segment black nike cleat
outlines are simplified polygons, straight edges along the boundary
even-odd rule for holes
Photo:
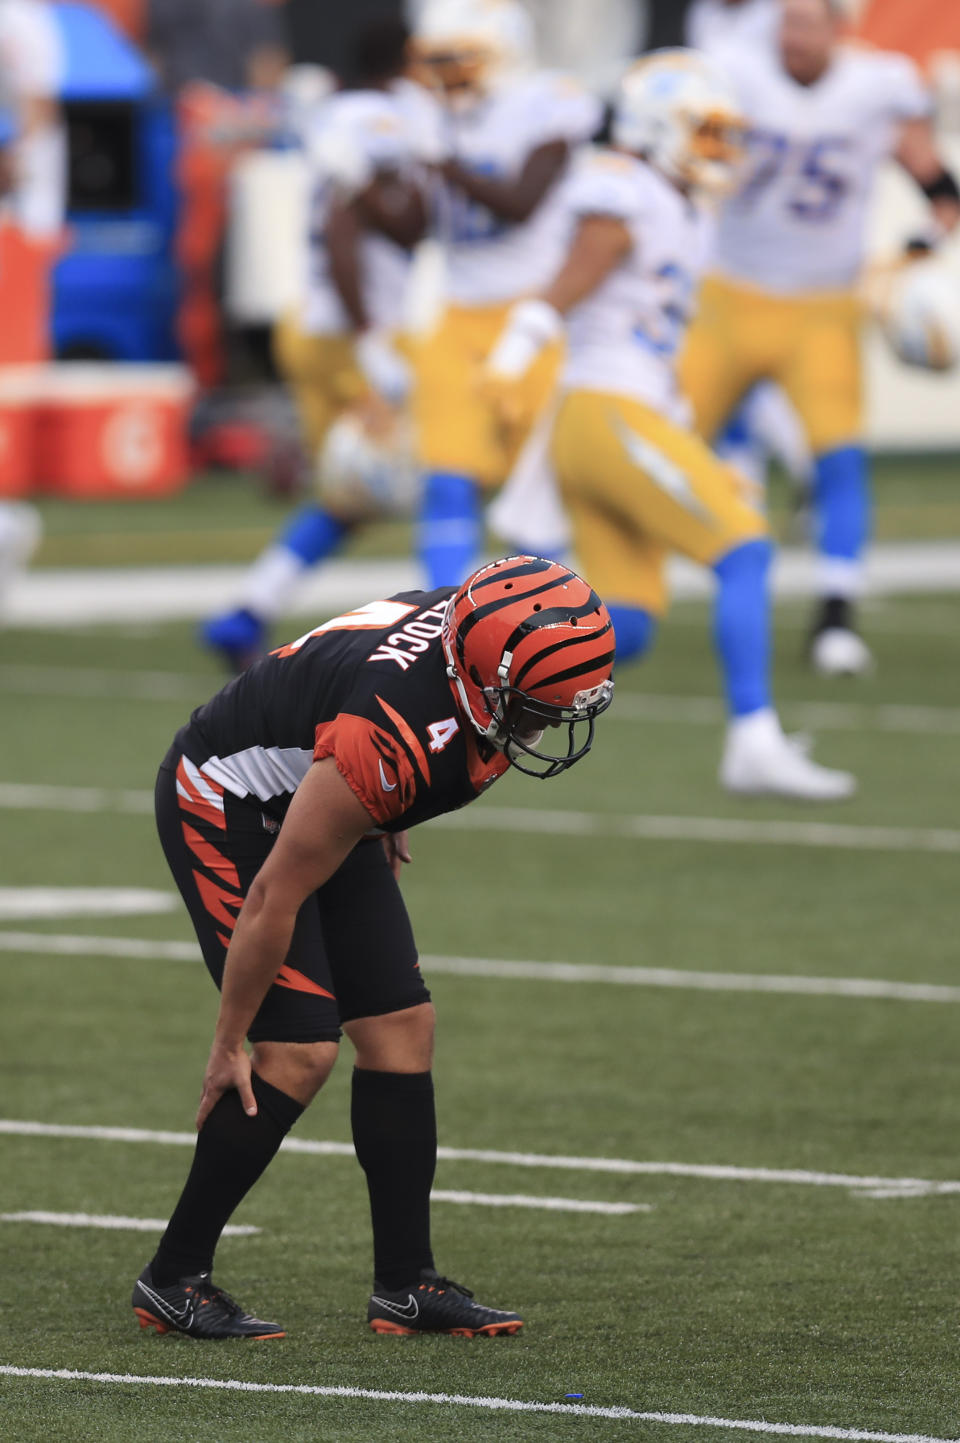
[[[131,1302],[142,1329],[155,1328],[158,1334],[180,1332],[199,1339],[245,1338],[255,1340],[285,1337],[285,1332],[278,1324],[267,1322],[249,1315],[223,1290],[213,1285],[211,1273],[185,1277],[172,1286],[161,1288],[154,1285],[149,1263],[134,1286]]]
[[[516,1313],[497,1310],[475,1303],[471,1290],[426,1268],[418,1280],[399,1290],[384,1290],[375,1282],[368,1308],[368,1322],[373,1331],[380,1334],[411,1335],[422,1333],[439,1333],[467,1337],[514,1334],[522,1328],[524,1322]]]

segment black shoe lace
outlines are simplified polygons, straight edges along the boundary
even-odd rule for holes
[[[439,1275],[429,1279],[429,1286],[439,1291],[453,1290],[471,1300],[474,1296],[473,1291],[451,1279]]]
[[[196,1287],[187,1290],[197,1292],[199,1304],[218,1304],[229,1316],[238,1316],[243,1314],[243,1309],[226,1291],[212,1284],[212,1279],[208,1279],[202,1286]]]

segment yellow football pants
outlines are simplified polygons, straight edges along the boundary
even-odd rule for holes
[[[413,409],[420,459],[426,471],[447,471],[471,477],[488,487],[499,485],[507,478],[535,422],[548,403],[557,382],[561,353],[560,345],[547,348],[510,394],[515,414],[507,424],[491,399],[482,393],[481,367],[498,339],[512,304],[471,308],[448,306],[434,331],[419,344],[415,365],[416,381]]]
[[[294,317],[289,315],[278,322],[273,333],[273,354],[279,372],[292,391],[300,420],[304,442],[312,458],[318,454],[329,428],[344,411],[368,394],[369,386],[356,364],[352,338],[347,335],[311,335],[302,330]]]
[[[741,544],[767,535],[766,520],[744,498],[744,481],[716,457],[699,437],[679,427],[643,404],[611,394],[576,390],[564,398],[556,422],[552,445],[554,466],[574,533],[574,546],[583,575],[605,600],[639,607],[660,616],[668,603],[664,565],[669,552],[678,552],[707,567]]]
[[[696,430],[711,442],[751,387],[760,380],[777,381],[797,411],[815,455],[857,442],[861,435],[863,406],[860,343],[861,310],[856,297],[846,293],[826,293],[801,297],[783,297],[712,277],[701,288],[698,311],[681,357],[679,371],[680,388],[692,403]]]

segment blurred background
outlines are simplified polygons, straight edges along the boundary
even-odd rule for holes
[[[229,563],[252,557],[276,524],[277,506],[303,485],[294,410],[271,365],[270,328],[302,291],[307,171],[300,141],[306,118],[345,73],[355,38],[372,17],[401,13],[400,0],[358,0],[350,7],[282,0],[0,0],[0,152],[17,177],[0,203],[0,499],[30,501],[39,507],[26,529],[45,534],[33,558],[38,566],[189,561]],[[942,461],[960,448],[960,415],[955,378],[906,369],[874,333],[868,339],[869,441],[874,452],[935,457],[927,517],[905,522],[900,492],[879,522],[901,535],[960,534],[960,513],[939,488]],[[674,0],[530,0],[543,63],[576,71],[599,93],[607,95],[628,56],[682,40],[687,4]],[[878,45],[907,52],[921,64],[935,94],[945,153],[960,165],[960,13],[936,0],[851,0],[850,28]],[[871,251],[889,254],[924,214],[922,198],[891,164],[879,185],[871,227]],[[406,550],[407,534],[395,521],[363,533],[360,549]],[[432,272],[426,263],[417,304],[430,308]],[[190,488],[187,512],[156,507]],[[411,0],[406,17],[415,24],[418,0]],[[28,620],[14,597],[12,617]]]

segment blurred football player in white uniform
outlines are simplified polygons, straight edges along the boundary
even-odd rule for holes
[[[693,0],[685,16],[685,39],[688,46],[710,54],[720,46],[735,45],[750,48],[759,44],[769,44],[775,37],[780,0]]]
[[[264,649],[268,624],[286,607],[302,573],[335,551],[354,525],[368,516],[370,499],[355,488],[337,485],[345,449],[359,455],[393,445],[411,379],[400,336],[413,245],[421,238],[426,225],[425,174],[418,158],[422,137],[430,134],[435,103],[421,88],[402,78],[407,62],[407,29],[399,20],[379,19],[365,28],[358,43],[355,85],[335,92],[320,103],[305,139],[311,189],[309,220],[309,276],[301,309],[278,324],[274,342],[278,366],[295,395],[305,444],[316,471],[317,497],[303,506],[250,569],[238,607],[206,623],[202,637],[239,670]]]
[[[768,461],[772,456],[783,466],[796,489],[796,502],[805,509],[812,478],[812,457],[798,418],[780,388],[769,381],[753,387],[736,413],[715,440],[718,453],[760,486],[765,485]],[[709,54],[735,45],[741,49],[770,46],[775,41],[780,11],[780,0],[694,0],[685,17],[686,45]]]
[[[716,579],[714,638],[731,717],[719,777],[730,791],[826,801],[847,797],[855,789],[852,776],[818,766],[783,734],[770,696],[768,571],[773,551],[763,516],[745,498],[746,484],[685,426],[688,410],[676,384],[676,355],[686,330],[700,277],[711,255],[714,225],[709,196],[731,183],[742,134],[741,120],[726,84],[704,56],[688,50],[667,50],[633,66],[616,98],[611,134],[616,150],[599,150],[585,158],[565,194],[576,227],[562,268],[540,297],[516,304],[488,362],[488,373],[507,398],[514,377],[525,375],[536,356],[565,330],[567,347],[561,404],[553,436],[553,458],[582,571],[606,601],[616,630],[618,661],[644,651],[667,604],[665,565],[669,552],[678,552],[711,569]]]
[[[824,673],[853,675],[870,665],[870,654],[855,629],[854,603],[862,585],[862,560],[869,527],[868,472],[862,437],[860,310],[856,289],[864,258],[866,213],[877,167],[894,155],[925,191],[941,233],[960,219],[960,191],[939,157],[930,126],[930,100],[912,63],[902,56],[859,50],[839,43],[840,12],[833,0],[783,0],[776,44],[766,50],[733,46],[717,54],[749,123],[749,165],[737,194],[726,203],[719,229],[715,274],[706,284],[681,368],[682,385],[692,401],[700,434],[711,440],[747,392],[762,378],[779,382],[800,417],[815,458],[814,508],[817,514],[820,600],[811,632],[811,662]]]
[[[439,224],[445,255],[445,311],[418,353],[414,416],[424,477],[420,546],[428,587],[460,583],[473,568],[481,536],[481,493],[505,481],[531,427],[551,396],[559,368],[559,347],[547,348],[513,394],[509,414],[497,411],[480,387],[480,370],[513,302],[540,289],[558,266],[564,243],[560,186],[573,147],[591,137],[601,121],[601,105],[572,78],[534,69],[531,19],[515,0],[428,0],[413,37],[424,76],[442,101],[447,125],[436,160],[442,183]]]

